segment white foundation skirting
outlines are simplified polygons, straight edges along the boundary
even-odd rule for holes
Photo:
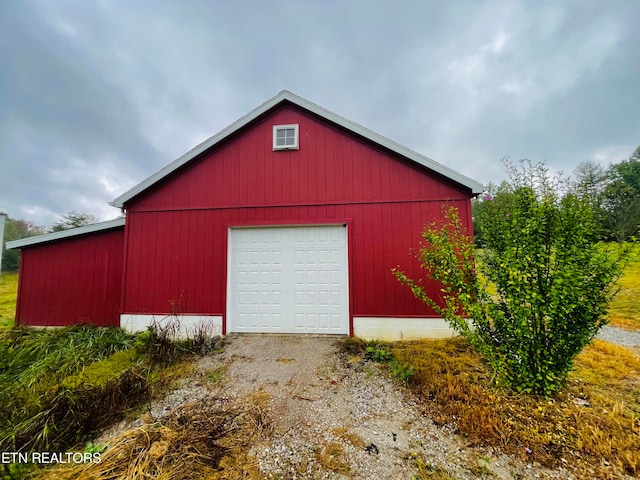
[[[442,338],[449,338],[457,334],[448,324],[444,319],[440,318],[385,317],[353,317],[353,335],[366,340],[381,340],[390,341],[407,340],[427,338],[433,339]]]
[[[204,332],[208,336],[222,335],[222,316],[188,315],[173,315],[169,316],[157,315],[135,314],[122,314],[120,317],[120,327],[132,333],[143,331],[152,325],[157,325],[159,328],[171,326],[176,328],[176,336],[180,338],[186,338],[193,337],[195,333]]]

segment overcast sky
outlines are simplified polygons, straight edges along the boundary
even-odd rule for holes
[[[3,0],[0,9],[0,211],[48,227],[69,210],[87,212],[104,221],[120,214],[108,202],[273,96],[286,89],[483,183],[500,181],[505,176],[501,158],[543,160],[550,168],[570,173],[581,160],[596,160],[604,166],[626,159],[640,143],[640,1],[548,1],[284,1],[34,0]]]

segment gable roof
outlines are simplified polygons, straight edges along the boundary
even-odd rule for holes
[[[12,241],[6,242],[6,248],[11,249],[20,248],[54,241],[109,230],[124,227],[126,218],[122,217],[116,219],[97,223],[81,227],[26,238]]]
[[[122,209],[127,202],[173,173],[199,155],[228,137],[271,109],[284,102],[289,102],[326,120],[342,127],[381,146],[413,161],[471,190],[472,194],[478,194],[484,191],[483,185],[468,177],[427,157],[407,148],[372,131],[340,116],[286,90],[284,90],[221,131],[203,142],[174,161],[115,199],[109,204]]]

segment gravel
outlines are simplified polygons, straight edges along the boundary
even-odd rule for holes
[[[233,401],[243,401],[250,392],[265,391],[270,397],[268,415],[271,425],[269,432],[254,445],[250,453],[257,461],[264,478],[311,479],[409,479],[416,475],[418,461],[433,471],[440,469],[459,480],[485,478],[485,474],[497,479],[565,479],[572,478],[565,469],[549,470],[491,450],[468,447],[460,436],[455,435],[453,426],[438,427],[429,417],[422,414],[417,399],[370,363],[346,358],[337,352],[337,338],[328,336],[235,335],[229,338],[222,355],[203,358],[198,365],[203,373],[225,364],[226,372],[223,381],[211,394]],[[185,389],[169,398],[174,400],[184,395]],[[203,393],[196,387],[193,394],[198,399]]]
[[[418,473],[419,462],[432,473],[441,470],[457,480],[484,478],[505,479],[573,479],[566,469],[551,470],[489,448],[467,446],[463,437],[455,434],[455,425],[438,426],[422,412],[417,398],[386,375],[376,365],[354,358],[348,358],[337,351],[336,336],[246,335],[226,336],[223,353],[204,357],[197,362],[195,374],[185,379],[180,387],[150,406],[148,415],[156,421],[168,417],[177,407],[213,397],[225,402],[246,402],[251,392],[262,391],[269,395],[268,420],[270,426],[249,451],[266,479],[409,479]],[[640,346],[640,334],[605,326],[598,337],[611,342],[632,347]],[[224,368],[224,373],[218,383],[212,382],[209,374]],[[141,424],[142,419],[117,426],[117,430]]]
[[[598,334],[598,338],[626,347],[640,347],[640,332],[634,332],[611,326],[604,326]]]

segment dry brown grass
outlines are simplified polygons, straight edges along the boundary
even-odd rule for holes
[[[318,464],[327,469],[342,475],[348,475],[350,472],[350,465],[346,458],[346,456],[342,444],[337,442],[327,442],[317,449],[315,453],[315,458]]]
[[[550,468],[561,464],[572,469],[580,478],[615,478],[625,474],[637,475],[640,471],[640,359],[627,349],[615,346],[603,341],[595,341],[578,357],[575,369],[564,392],[556,398],[545,399],[515,394],[493,387],[491,374],[480,358],[463,339],[397,343],[390,347],[399,361],[414,368],[416,373],[412,382],[415,389],[424,399],[425,410],[439,423],[452,425],[460,433],[466,436],[472,445],[490,445],[499,447],[506,453],[515,454],[526,460],[536,460]]]
[[[640,319],[628,318],[615,316],[611,316],[607,319],[609,320],[609,325],[620,328],[630,331],[636,331],[640,330]]]
[[[341,439],[344,441],[348,441],[351,445],[357,449],[363,449],[366,447],[366,443],[363,438],[359,435],[350,431],[349,429],[342,427],[337,427],[332,430],[332,432],[336,437]]]
[[[456,477],[449,473],[447,470],[424,461],[420,457],[413,460],[417,472],[412,480],[456,480]],[[485,478],[485,476],[479,473],[478,478]]]
[[[163,480],[214,480],[223,479],[227,480],[261,478],[255,461],[248,457],[247,452],[254,441],[268,427],[266,412],[269,396],[261,391],[248,397],[246,401],[229,404],[214,398],[210,402],[187,405],[181,408],[166,422],[145,424],[140,427],[126,431],[112,441],[98,463],[62,466],[44,471],[38,478],[42,479],[71,480],[138,480],[153,478]]]

